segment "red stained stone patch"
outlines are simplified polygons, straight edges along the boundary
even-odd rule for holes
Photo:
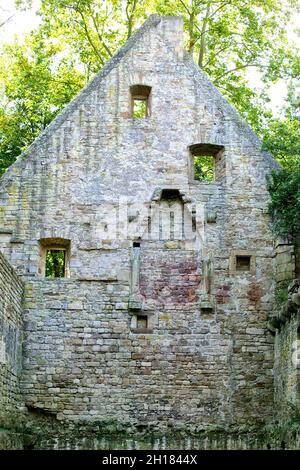
[[[198,298],[197,291],[201,280],[201,276],[198,272],[198,264],[192,259],[187,259],[186,261],[178,262],[175,258],[173,262],[169,261],[162,261],[158,264],[152,263],[150,270],[148,265],[147,273],[144,272],[141,276],[140,285],[141,293],[146,299],[148,298],[157,299],[160,303],[171,302],[175,304],[185,304],[188,302],[197,302]]]
[[[256,302],[261,299],[262,295],[263,295],[263,291],[259,284],[255,283],[250,284],[250,288],[247,293],[248,299],[252,302]]]
[[[220,304],[224,304],[229,302],[230,298],[230,286],[228,285],[224,285],[220,286],[216,294],[216,302]]]

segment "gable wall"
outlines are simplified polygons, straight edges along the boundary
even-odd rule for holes
[[[266,330],[267,315],[272,308],[273,280],[273,246],[266,213],[267,194],[264,181],[271,165],[258,148],[259,143],[203,75],[199,73],[179,48],[177,33],[162,32],[164,22],[155,28],[151,26],[110,72],[100,86],[93,86],[82,102],[65,115],[65,120],[58,129],[42,138],[29,157],[16,164],[4,181],[6,186],[1,194],[0,242],[3,251],[26,281],[25,317],[27,334],[23,383],[26,402],[32,406],[53,411],[59,419],[89,420],[112,419],[133,425],[140,419],[148,420],[153,426],[182,425],[196,429],[226,423],[259,423],[269,416],[272,405],[272,342]],[[117,234],[128,223],[127,212],[119,211],[119,197],[127,198],[131,204],[148,203],[157,187],[180,189],[191,200],[186,205],[191,215],[193,205],[197,207],[197,237],[181,249],[156,242],[142,244],[141,278],[146,305],[152,284],[164,294],[164,283],[179,284],[167,303],[153,305],[155,322],[153,335],[135,335],[130,332],[131,316],[129,311],[131,247],[134,232],[144,234],[144,218],[138,214],[129,227],[131,236],[112,237],[113,222],[118,219]],[[223,156],[224,176],[220,182],[208,184],[188,181],[188,146],[198,142],[207,142],[226,146]],[[37,275],[40,254],[38,240],[45,237],[63,237],[71,240],[70,279],[55,280],[44,279]],[[139,121],[129,117],[130,98],[129,86],[138,82],[152,86],[152,117]],[[256,260],[255,273],[230,274],[229,265],[231,250],[255,250]],[[211,300],[214,308],[210,319],[200,314],[199,303],[205,291],[202,259],[212,260]],[[186,296],[186,282],[197,293],[181,303],[177,299]],[[207,212],[216,212],[216,222],[207,224]],[[175,267],[179,259],[182,272]]]

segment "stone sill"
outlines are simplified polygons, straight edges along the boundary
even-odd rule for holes
[[[83,251],[88,251],[86,252],[95,251],[116,251],[120,249],[120,247],[118,246],[105,245],[101,245],[99,246],[88,246],[84,247],[80,246],[78,249],[78,250]]]
[[[201,187],[201,186],[206,188],[208,187],[215,188],[219,188],[223,186],[225,184],[219,181],[212,181],[210,182],[206,181],[190,180],[189,183],[192,186]]]
[[[97,277],[93,278],[87,277],[78,277],[80,278],[75,278],[73,279],[82,282],[118,282],[118,278],[116,277]]]
[[[33,281],[55,282],[63,282],[61,283],[73,282],[119,282],[119,279],[116,277],[94,277],[96,278],[88,277],[57,277],[57,278],[38,276],[25,274],[21,276],[23,277],[27,277],[28,280]]]
[[[130,330],[132,331],[131,332],[135,334],[151,334],[153,333],[153,329],[144,328],[142,329],[134,328]]]
[[[10,243],[15,244],[23,244],[26,243],[22,240],[18,238],[11,238]]]

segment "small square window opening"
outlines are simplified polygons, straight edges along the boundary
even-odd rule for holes
[[[148,320],[147,316],[137,315],[137,329],[147,329],[148,327]]]
[[[249,256],[236,256],[236,270],[239,271],[250,271],[251,263],[251,257]]]

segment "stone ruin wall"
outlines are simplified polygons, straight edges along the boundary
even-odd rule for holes
[[[300,283],[298,267],[299,260],[298,247],[291,244],[287,244],[283,242],[278,242],[276,249],[276,261],[277,301],[277,307],[271,317],[270,326],[275,336],[274,384],[274,396],[278,421],[284,425],[293,421],[298,424],[298,436],[299,434],[300,386],[300,336],[299,332],[300,322]]]
[[[10,431],[16,430],[19,412],[22,402],[20,386],[20,380],[22,365],[22,346],[23,330],[22,307],[23,284],[0,251],[0,429],[0,448],[6,446],[6,442],[10,440]]]
[[[198,431],[220,429],[259,428],[273,416],[273,338],[267,329],[267,320],[274,307],[274,253],[266,206],[268,199],[264,181],[273,164],[260,149],[260,144],[232,109],[184,54],[177,21],[156,19],[146,25],[137,43],[126,49],[117,65],[113,64],[102,82],[95,81],[75,104],[71,105],[33,146],[30,155],[21,158],[2,179],[0,227],[7,227],[0,237],[0,247],[25,283],[24,310],[24,365],[22,377],[23,398],[28,409],[52,417],[58,424],[109,425],[115,430],[165,432],[169,430]],[[133,209],[136,202],[149,203],[160,188],[179,190],[189,216],[193,214],[192,200],[200,210],[195,216],[197,232],[188,240],[148,240]],[[189,146],[198,142],[209,142],[223,146],[221,180],[208,184],[190,181]],[[44,278],[39,272],[41,253],[39,239],[70,239],[70,277],[61,279]],[[137,80],[153,86],[152,118],[136,122],[128,115],[129,89]],[[133,240],[140,238],[139,286],[137,292],[132,292]],[[140,302],[149,319],[149,332],[134,332],[137,313],[133,308]],[[249,272],[235,272],[233,260],[238,253],[248,253],[254,264]],[[129,237],[113,237],[109,224],[116,216],[120,227],[126,222],[129,226]],[[122,219],[118,211],[119,196],[128,198],[130,217]],[[201,308],[209,303],[211,309]],[[162,203],[156,198],[154,205]]]

